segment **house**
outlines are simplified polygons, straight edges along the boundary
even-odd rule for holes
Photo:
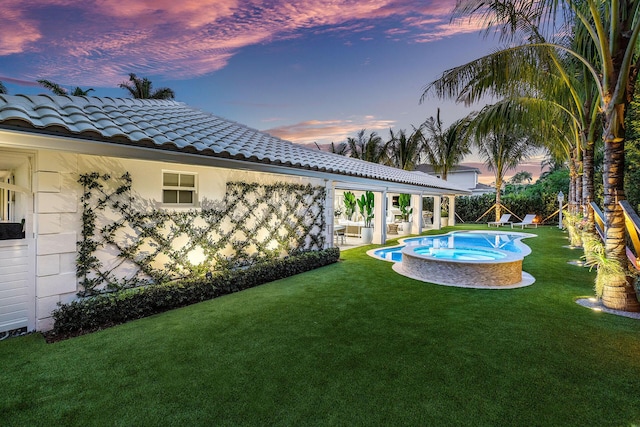
[[[333,246],[335,195],[348,190],[360,194],[370,189],[375,195],[374,244],[386,241],[387,198],[402,193],[411,194],[414,210],[413,233],[421,230],[420,214],[423,197],[433,197],[435,202],[469,191],[438,179],[303,147],[174,101],[103,98],[92,97],[0,95],[0,230],[0,333],[28,330],[46,331],[52,327],[51,313],[59,303],[66,303],[85,295],[183,275],[207,265],[240,265],[262,256],[282,256],[294,250],[317,250]]]
[[[472,195],[479,195],[495,193],[495,188],[478,182],[478,177],[480,174],[480,170],[476,168],[462,165],[459,165],[448,171],[447,180],[446,181],[463,188],[468,189],[472,192]],[[416,166],[415,170],[441,178],[440,175],[435,172],[433,166],[428,164],[423,164]]]

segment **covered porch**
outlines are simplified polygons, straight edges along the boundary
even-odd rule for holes
[[[328,222],[334,245],[342,247],[352,247],[368,244],[384,244],[387,240],[404,236],[419,234],[428,229],[437,230],[444,226],[455,225],[455,196],[466,194],[464,190],[417,188],[413,186],[399,186],[391,185],[382,187],[368,186],[361,186],[350,183],[335,182],[327,202],[327,217],[333,219]],[[374,196],[373,237],[369,242],[362,232],[365,227],[365,222],[357,205],[354,213],[349,216],[345,200],[345,193],[351,193],[359,200],[367,191],[372,191]],[[445,202],[448,206],[449,218],[448,223],[443,223],[441,209]],[[410,201],[403,216],[401,194]],[[426,205],[434,206],[428,210]],[[430,198],[432,203],[427,203]]]

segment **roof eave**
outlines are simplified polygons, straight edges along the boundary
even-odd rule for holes
[[[22,148],[68,151],[80,154],[132,158],[207,166],[302,176],[342,182],[348,184],[356,184],[381,190],[431,194],[466,194],[465,192],[454,188],[425,186],[344,174],[337,171],[329,171],[289,164],[276,164],[255,159],[239,159],[224,153],[215,153],[210,150],[187,152],[170,143],[160,146],[150,143],[143,146],[121,137],[116,141],[97,136],[93,133],[89,135],[68,134],[29,127],[21,127],[0,125],[0,130],[12,136],[2,142]],[[56,139],[55,149],[47,140],[52,138]]]

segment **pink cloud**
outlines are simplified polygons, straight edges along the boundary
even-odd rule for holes
[[[366,116],[358,118],[352,118],[348,120],[311,120],[298,123],[271,128],[264,131],[283,139],[302,144],[307,144],[316,142],[320,145],[327,144],[331,142],[341,142],[345,141],[347,137],[353,136],[362,129],[366,129],[368,132],[375,131],[382,135],[383,132],[394,126],[395,121],[391,120],[379,119],[372,116]]]
[[[24,77],[53,79],[63,84],[77,84],[110,86],[119,83],[132,71],[141,73],[148,69],[152,74],[183,78],[200,76],[223,68],[238,50],[246,46],[297,37],[305,30],[343,34],[362,33],[376,29],[376,20],[394,17],[405,21],[403,28],[391,30],[391,35],[411,41],[425,41],[468,29],[448,24],[452,4],[451,0],[435,0],[420,2],[413,0],[337,0],[330,2],[315,0],[192,0],[140,0],[123,2],[119,0],[40,0],[35,4],[18,0],[6,0],[0,3],[0,15],[4,17],[0,32],[0,55],[38,53],[38,60],[32,62]],[[370,35],[361,35],[360,40],[370,40]],[[55,17],[50,16],[52,10],[56,11]]]
[[[15,54],[25,51],[28,45],[37,41],[42,37],[38,27],[37,21],[24,17],[20,9],[21,0],[5,0],[0,7],[2,22],[0,26],[0,56]]]
[[[505,180],[508,180],[518,172],[522,171],[526,171],[531,173],[533,177],[531,182],[535,182],[546,169],[541,169],[541,164],[544,158],[543,154],[535,156],[523,161],[514,169],[507,172],[505,176]],[[488,169],[483,162],[473,161],[466,161],[461,164],[463,165],[477,168],[482,172],[478,179],[480,183],[491,184],[495,183],[495,179],[494,172],[488,170]]]

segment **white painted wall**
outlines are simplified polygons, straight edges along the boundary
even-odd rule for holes
[[[462,188],[471,189],[475,188],[477,185],[477,173],[472,170],[467,170],[463,171],[457,171],[454,173],[450,172],[447,176],[447,182],[454,185],[458,186]]]
[[[192,208],[176,208],[162,204],[162,170],[197,173],[197,207],[224,199],[227,182],[236,181],[269,184],[280,182],[325,186],[324,180],[193,165],[85,155],[43,150],[38,152],[34,176],[35,206],[35,231],[37,235],[36,260],[36,329],[43,331],[51,329],[53,325],[51,314],[58,302],[67,303],[77,298],[78,286],[75,263],[77,243],[81,236],[81,221],[82,209],[80,199],[83,189],[77,181],[80,174],[93,172],[108,173],[113,177],[118,177],[126,172],[130,173],[132,180],[132,191],[138,209],[166,208],[180,210]],[[98,256],[107,264],[114,262],[114,254],[104,252]]]

